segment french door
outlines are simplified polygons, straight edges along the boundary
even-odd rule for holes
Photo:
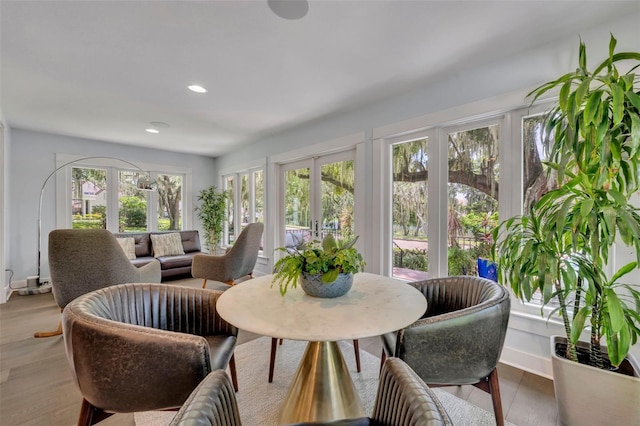
[[[452,127],[435,128],[389,141],[390,166],[388,170],[391,187],[388,209],[390,242],[387,246],[387,266],[384,272],[394,277],[413,281],[449,275],[477,275],[478,259],[490,257],[492,231],[498,222],[499,166],[499,156],[501,117]]]
[[[355,150],[340,153],[321,156],[294,162],[283,165],[281,178],[283,191],[282,204],[282,211],[284,215],[284,234],[295,234],[296,238],[301,237],[306,241],[321,240],[327,234],[332,234],[337,238],[349,238],[353,236],[354,222],[353,211],[354,207],[355,167]]]

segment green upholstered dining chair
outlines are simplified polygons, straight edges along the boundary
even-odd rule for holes
[[[510,312],[510,297],[504,287],[488,279],[471,276],[454,276],[409,283],[421,292],[427,300],[427,310],[421,319],[396,333],[389,333],[382,336],[383,349],[381,363],[388,357],[397,357],[403,360],[430,386],[473,385],[489,393],[492,399],[496,423],[502,426],[504,422],[499,387],[497,365],[504,344]]]

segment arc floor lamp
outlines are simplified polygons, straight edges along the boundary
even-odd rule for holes
[[[37,278],[37,286],[41,285],[41,261],[42,227],[41,220],[44,191],[47,184],[51,179],[59,171],[70,165],[88,160],[103,159],[118,161],[125,163],[131,166],[142,173],[142,176],[139,175],[136,185],[138,189],[145,190],[155,190],[157,187],[157,182],[151,178],[150,173],[144,170],[136,164],[129,161],[114,157],[104,156],[91,156],[87,157],[79,158],[61,165],[55,169],[48,175],[43,184],[40,192],[38,212],[38,224],[37,247],[37,276],[32,278]]]

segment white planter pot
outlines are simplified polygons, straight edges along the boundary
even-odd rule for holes
[[[556,354],[556,344],[566,344],[566,338],[559,336],[551,336],[551,354],[555,393],[557,404],[560,424],[569,426],[578,425],[610,425],[614,426],[627,425],[640,425],[640,368],[638,363],[630,354],[627,358],[633,368],[635,377],[609,371],[570,361]],[[588,347],[588,344],[580,342],[579,346]]]

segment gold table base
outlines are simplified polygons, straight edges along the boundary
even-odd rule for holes
[[[364,410],[337,342],[322,342],[309,342],[289,390],[282,410],[280,424],[286,424],[316,421],[327,421],[340,419],[364,417]]]

